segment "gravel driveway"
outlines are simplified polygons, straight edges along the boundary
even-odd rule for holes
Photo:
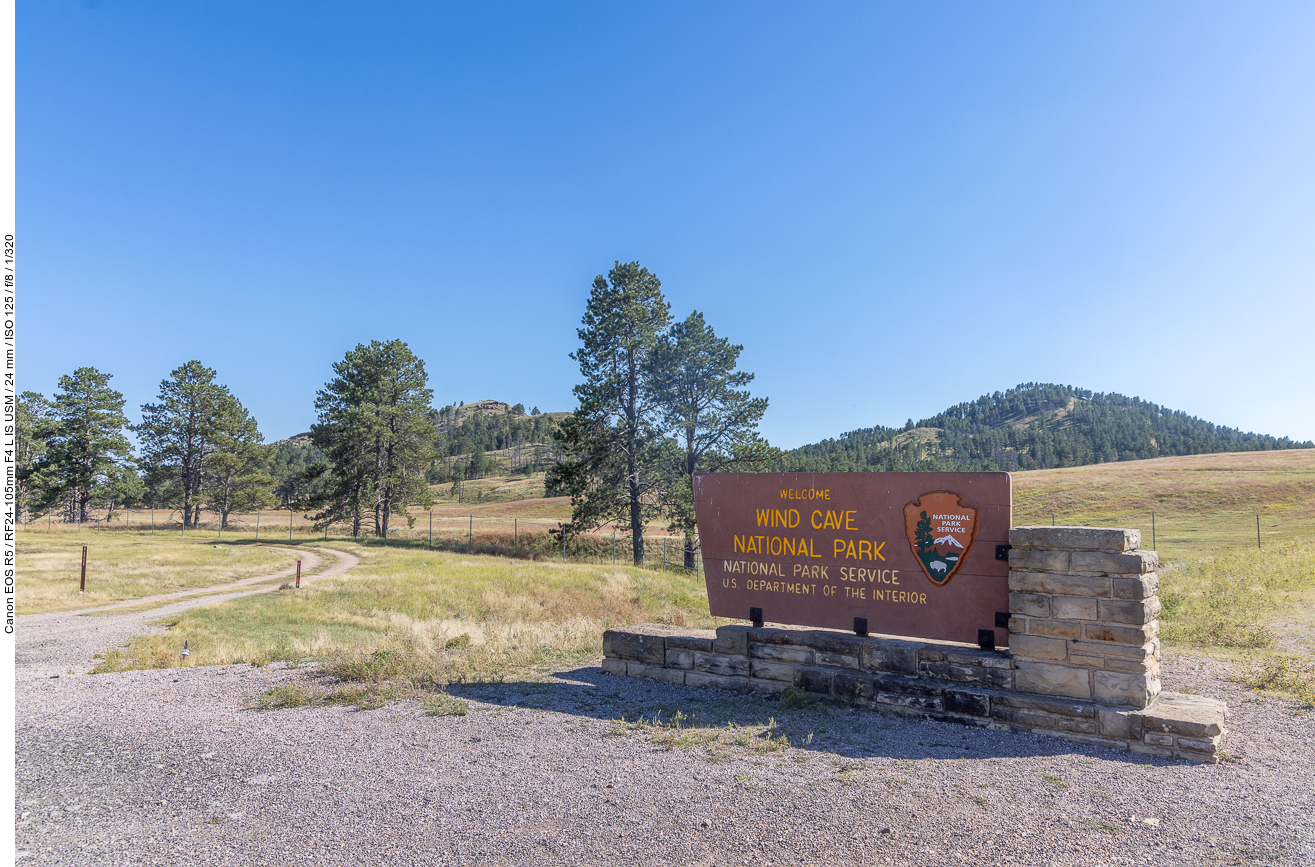
[[[596,666],[561,672],[545,682],[482,684],[452,689],[469,702],[469,714],[428,717],[414,701],[367,712],[338,706],[260,711],[243,708],[244,701],[279,683],[322,688],[321,674],[281,666],[174,669],[51,678],[34,661],[21,617],[19,638],[17,806],[19,864],[263,864],[478,865],[624,864],[930,864],[930,865],[1315,864],[1315,718],[1273,701],[1258,701],[1223,677],[1219,662],[1171,658],[1164,672],[1169,689],[1187,687],[1230,703],[1233,760],[1213,766],[1150,759],[1036,736],[1009,734],[882,715],[837,705],[784,709],[779,702],[602,674]],[[614,722],[680,713],[697,723],[724,727],[729,720],[750,746],[659,743],[690,733]],[[755,734],[772,718],[797,746],[776,750]],[[64,645],[85,667],[109,633]]]

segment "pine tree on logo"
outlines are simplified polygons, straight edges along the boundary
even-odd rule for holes
[[[933,544],[933,538],[931,530],[931,521],[925,510],[920,513],[921,517],[916,526],[915,535],[915,541],[920,555],[926,555]]]

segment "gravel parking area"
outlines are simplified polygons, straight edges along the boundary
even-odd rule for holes
[[[275,685],[324,686],[315,670],[238,666],[53,677],[19,666],[17,830],[20,864],[360,864],[365,865],[760,864],[1315,864],[1315,717],[1252,696],[1223,678],[1218,663],[1181,658],[1168,660],[1166,682],[1227,700],[1232,711],[1231,760],[1212,767],[1158,760],[1048,739],[896,717],[834,705],[787,709],[776,701],[605,675],[591,665],[543,681],[454,687],[470,706],[468,715],[427,716],[415,701],[367,711],[335,706],[255,711],[242,703]],[[668,721],[678,712],[707,727],[734,723],[751,745],[716,748],[670,742],[689,731],[629,724],[640,716]],[[772,750],[757,733],[772,718],[796,746]]]

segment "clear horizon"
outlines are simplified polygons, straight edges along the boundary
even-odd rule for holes
[[[86,364],[112,374],[133,421],[172,368],[199,358],[252,410],[268,442],[309,430],[315,394],[350,347],[374,339],[403,338],[427,364],[435,405],[491,399],[569,412],[579,371],[569,357],[592,279],[618,261],[639,261],[659,276],[676,318],[701,309],[716,332],[745,347],[740,363],[771,402],[762,432],[784,449],[876,425],[895,426],[1024,382],[1050,382],[1142,398],[1229,427],[1301,441],[1315,439],[1308,336],[1315,321],[1315,8],[1306,4],[982,5],[539,5],[194,3],[69,2],[18,6],[17,117],[19,389],[52,394],[59,376]]]

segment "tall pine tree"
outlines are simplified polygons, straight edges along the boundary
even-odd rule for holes
[[[273,488],[276,481],[269,471],[272,460],[272,449],[264,445],[256,421],[236,397],[227,394],[219,403],[215,429],[215,448],[207,460],[204,475],[205,506],[219,516],[222,528],[228,529],[230,515],[235,512],[248,512],[274,504]]]
[[[170,373],[170,377],[162,381],[157,402],[142,405],[142,422],[134,428],[140,440],[146,483],[158,497],[179,500],[185,528],[196,527],[204,502],[207,463],[220,447],[223,435],[221,420],[228,402],[233,400],[227,388],[215,382],[216,371],[192,359]]]
[[[735,369],[743,347],[718,337],[697,310],[683,321],[675,324],[654,349],[649,360],[655,400],[661,408],[663,425],[676,435],[674,478],[667,492],[667,505],[672,529],[685,534],[684,559],[686,568],[695,568],[696,530],[693,497],[693,479],[696,474],[752,470],[779,456],[756,431],[769,402],[764,398],[754,398],[743,388],[753,380],[753,374]]]
[[[109,386],[110,376],[88,366],[60,378],[47,421],[41,427],[46,432],[45,453],[37,459],[28,477],[40,487],[39,507],[45,510],[62,502],[66,521],[80,523],[87,520],[90,501],[98,493],[111,490],[123,480],[132,461],[130,445],[123,432],[128,422],[123,413],[124,397]]]
[[[662,510],[664,482],[659,455],[670,445],[661,435],[661,408],[654,393],[650,356],[671,318],[657,277],[637,262],[616,263],[607,276],[596,276],[578,334],[582,347],[570,357],[578,362],[584,380],[573,389],[580,405],[553,434],[564,453],[564,460],[550,469],[545,485],[571,495],[572,519],[562,532],[573,535],[610,522],[629,528],[634,565],[643,565],[645,524]]]
[[[387,538],[392,513],[404,514],[408,505],[429,505],[430,499],[424,472],[434,457],[435,430],[429,416],[432,398],[423,361],[416,357],[402,340],[360,344],[334,366],[335,377],[317,395],[318,423],[311,428],[312,443],[326,455],[328,463],[312,471],[328,477],[314,505],[320,510],[314,519],[320,527],[342,520],[351,520],[354,535],[359,535],[364,514],[372,512],[375,534]]]

